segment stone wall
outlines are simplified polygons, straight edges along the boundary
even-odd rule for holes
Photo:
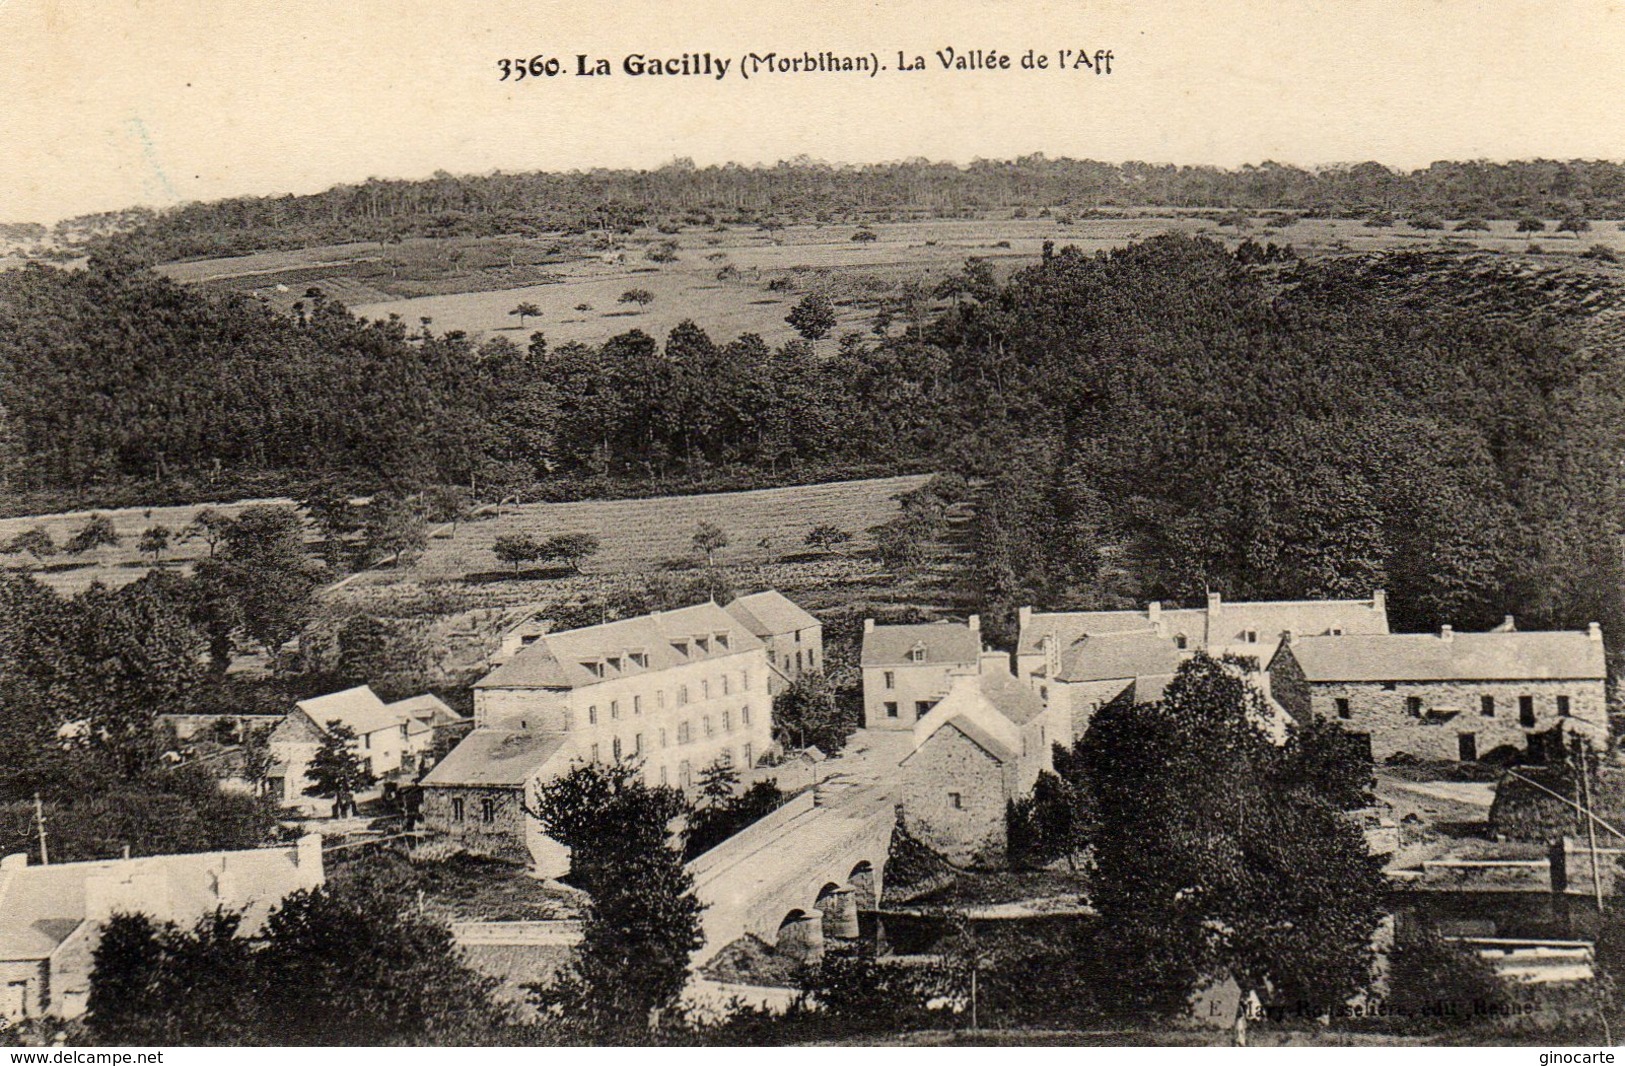
[[[45,965],[44,961],[0,961],[0,1018],[35,1017],[45,1012],[43,998],[46,994]]]
[[[1478,758],[1503,745],[1527,750],[1529,734],[1546,732],[1564,720],[1557,712],[1556,699],[1560,694],[1570,697],[1570,718],[1606,725],[1605,695],[1603,681],[1559,680],[1358,683],[1352,682],[1310,683],[1310,712],[1340,723],[1347,732],[1370,735],[1373,756],[1379,760],[1400,751],[1425,760],[1457,760],[1460,756],[1460,736],[1470,733]],[[1272,670],[1275,697],[1293,713],[1290,679]],[[1519,697],[1533,697],[1534,725],[1520,724]],[[1481,698],[1494,697],[1494,715],[1483,714]],[[1407,709],[1408,698],[1419,698],[1421,714],[1415,717]],[[1348,700],[1348,718],[1339,715],[1337,699]],[[1283,699],[1282,680],[1287,681],[1287,698]]]
[[[531,857],[526,842],[526,817],[521,810],[522,789],[515,787],[429,786],[423,792],[423,812],[425,827],[442,833],[472,853],[526,863]],[[483,817],[483,803],[486,799],[493,802],[493,819],[488,824]],[[455,801],[461,799],[463,808],[461,821],[455,819]]]
[[[1012,797],[1010,771],[957,729],[947,725],[933,733],[903,764],[903,822],[911,835],[957,865],[1000,865],[1005,860],[1007,804]]]

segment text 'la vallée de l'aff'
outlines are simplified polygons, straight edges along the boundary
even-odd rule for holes
[[[541,53],[528,57],[498,59],[499,81],[552,78],[560,76],[599,77],[620,75],[642,78],[694,77],[721,80],[736,74],[743,79],[766,75],[805,74],[855,74],[873,77],[881,73],[1041,71],[1083,71],[1105,76],[1112,73],[1113,52],[1109,49],[1063,48],[1044,50],[1031,48],[1017,52],[989,49],[960,50],[949,45],[920,55],[902,50],[886,53],[846,54],[829,51],[754,51],[731,57],[708,51],[660,55],[639,52],[629,53],[615,59],[583,53],[564,56]]]

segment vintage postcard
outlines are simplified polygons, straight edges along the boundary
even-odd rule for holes
[[[1509,1062],[1609,1063],[1625,1029],[1625,704],[1625,9],[1608,0],[1251,0],[581,4],[548,0],[0,1],[0,1042],[13,1063],[192,1061],[190,1049],[304,1046],[418,1048],[865,1046],[1176,1048],[1500,1049]]]

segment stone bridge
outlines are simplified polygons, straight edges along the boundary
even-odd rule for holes
[[[858,909],[875,909],[882,894],[884,870],[895,822],[895,804],[887,790],[871,782],[833,780],[803,794],[687,865],[695,878],[696,896],[708,906],[701,916],[706,942],[693,959],[696,966],[705,963],[723,948],[748,933],[797,958],[811,960],[821,956],[826,939],[856,938]]]

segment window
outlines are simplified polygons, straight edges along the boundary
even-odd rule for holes
[[[891,718],[897,718],[899,713],[897,702],[889,701],[883,704],[886,717]]]
[[[604,666],[603,661],[593,660],[591,661],[582,661],[580,665],[590,674],[595,677],[600,678],[604,677]]]
[[[408,726],[403,722],[400,727],[401,736],[403,740],[408,738]]]
[[[612,656],[607,659],[610,668],[617,672],[620,672],[622,668],[622,659],[618,656]]]
[[[1397,686],[1395,681],[1384,681],[1381,688],[1385,691],[1395,691]]]
[[[1422,713],[1422,701],[1421,697],[1411,696],[1406,698],[1405,702],[1407,714],[1413,717],[1420,717]]]
[[[615,761],[620,761],[622,756],[622,741],[618,736],[612,739],[612,756]]]
[[[1343,630],[1338,627],[1334,627],[1330,629],[1330,635],[1337,636],[1343,635]]]
[[[718,647],[726,650],[729,646],[729,634],[726,632],[720,632],[715,635],[715,640]]]
[[[1249,630],[1245,632],[1245,642],[1251,644],[1256,644],[1258,641],[1258,633],[1254,630]]]
[[[796,671],[799,672],[802,670],[802,660],[803,662],[802,652],[798,650],[796,653]]]
[[[783,656],[783,668],[787,673],[790,668],[790,657],[787,651]]]
[[[1532,695],[1520,695],[1519,700],[1519,722],[1521,726],[1530,727],[1535,725],[1534,701]]]
[[[679,783],[681,787],[686,788],[690,787],[692,780],[690,762],[687,760],[682,760],[679,769]]]
[[[591,762],[596,763],[600,762],[600,745],[596,743],[591,745]]]
[[[741,721],[743,725],[748,726],[750,723],[750,708],[748,704],[741,707]]]
[[[794,639],[795,643],[800,644],[802,641],[802,631],[796,630],[794,633]]]
[[[618,720],[620,716],[619,713],[619,704],[618,700],[612,700],[610,704],[610,715],[612,720]]]
[[[702,716],[702,721],[704,736],[708,738],[713,735],[712,718],[708,715]]]
[[[1566,695],[1558,695],[1556,698],[1556,706],[1557,714],[1561,717],[1566,717],[1570,716],[1570,697]]]
[[[454,798],[452,801],[452,820],[459,823],[463,822],[465,817],[465,806],[463,798]]]
[[[732,732],[732,725],[731,712],[725,709],[722,714],[722,728],[725,733]]]
[[[722,687],[722,693],[725,697],[731,694],[731,681],[729,676],[725,674],[721,677]]]
[[[481,800],[481,819],[483,823],[490,824],[494,822],[495,818],[495,805],[494,800],[488,798]]]
[[[641,714],[641,695],[634,695],[632,705],[634,717]]]
[[[1176,634],[1175,641],[1177,649],[1182,650],[1186,650],[1188,645],[1188,638],[1184,633]]]
[[[813,648],[809,648],[807,651],[807,658],[809,669],[816,669],[816,653],[817,649]]]
[[[955,810],[959,810],[963,809],[962,794],[958,792],[948,792],[949,805]]]
[[[371,746],[370,742],[371,734],[370,733],[363,735],[363,748],[370,750]]]
[[[1347,719],[1352,718],[1350,702],[1348,698],[1344,697],[1338,697],[1334,700],[1337,717],[1341,719]]]
[[[662,728],[659,732],[660,747],[664,748],[668,746],[668,738],[666,729]]]
[[[668,768],[665,766],[661,766],[660,771],[660,783],[663,787],[668,785]]]
[[[701,685],[702,693],[702,699],[707,700],[710,698],[710,688],[709,679],[702,679]]]
[[[889,690],[895,688],[895,675],[893,671],[884,671],[884,687]]]
[[[1040,686],[1039,692],[1042,701],[1047,701],[1048,697],[1048,693],[1047,686]]]
[[[590,705],[588,709],[588,719],[589,725],[597,725],[597,710],[596,705]]]
[[[664,709],[666,705],[665,689],[661,689],[656,691],[656,701],[657,709]]]
[[[1481,715],[1485,717],[1495,717],[1495,697],[1492,695],[1482,695],[1480,701]]]
[[[926,661],[926,650],[923,644],[917,644],[910,650],[908,658],[910,662],[918,663]]]
[[[742,688],[748,692],[750,688],[750,675],[748,670],[742,672]]]
[[[677,706],[685,706],[688,702],[688,686],[685,684],[679,686],[677,693]]]
[[[749,769],[754,766],[752,745],[746,742],[742,749],[742,761],[745,768]]]
[[[1458,760],[1464,762],[1472,762],[1477,761],[1476,735],[1472,733],[1463,733],[1458,735]]]
[[[684,721],[679,723],[677,731],[677,742],[680,744],[686,744],[691,741],[690,722]]]
[[[693,640],[697,649],[703,652],[708,652],[710,648],[709,638],[702,636],[698,636]]]
[[[687,657],[689,653],[689,647],[687,641],[673,641],[672,646],[679,656]]]
[[[636,755],[641,755],[644,749],[643,742],[643,733],[637,733],[634,738],[634,744],[633,753]]]
[[[917,718],[922,718],[929,712],[933,705],[933,701],[921,700],[915,702],[915,712]]]
[[[647,654],[640,650],[638,651],[632,651],[628,653],[628,657],[632,663],[641,668],[647,668]]]

